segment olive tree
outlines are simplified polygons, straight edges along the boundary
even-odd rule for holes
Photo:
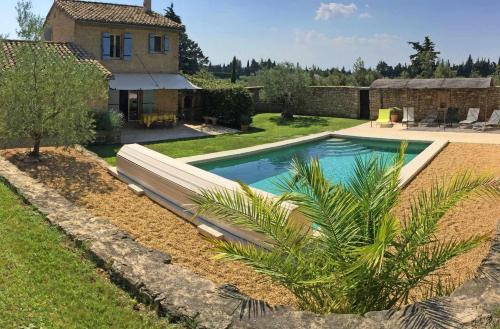
[[[280,64],[273,68],[261,71],[257,74],[257,81],[264,86],[264,98],[270,102],[281,105],[283,107],[282,116],[285,119],[292,119],[294,110],[305,104],[305,101],[308,94],[308,86],[312,83],[309,74],[304,70],[289,63],[283,63],[285,64]]]
[[[30,155],[34,158],[39,158],[41,144],[43,139],[50,138],[50,143],[56,146],[69,146],[79,143],[85,143],[93,140],[95,134],[94,129],[94,121],[90,111],[104,103],[107,89],[106,81],[102,73],[95,67],[86,63],[79,62],[74,56],[58,54],[55,48],[49,44],[41,42],[25,42],[20,46],[16,47],[11,54],[7,55],[3,52],[0,62],[0,130],[5,138],[18,139],[30,138],[33,146]]]

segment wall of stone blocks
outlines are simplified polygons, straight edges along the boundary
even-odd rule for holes
[[[366,89],[361,87],[339,86],[313,86],[308,88],[309,93],[304,106],[295,110],[295,113],[301,115],[327,116],[338,117],[359,118],[360,114],[360,90]],[[256,101],[256,108],[257,112],[273,112],[271,113],[281,112],[282,108],[281,105],[264,102],[261,98]]]
[[[492,87],[488,89],[449,89],[445,90],[433,89],[416,90],[396,89],[370,89],[370,117],[373,119],[377,118],[379,109],[384,108],[397,107],[401,108],[406,107],[415,107],[415,119],[418,121],[440,108],[455,107],[459,109],[459,118],[462,120],[466,118],[468,109],[478,107],[481,109],[480,116],[480,121],[486,117],[488,118],[492,111],[500,108],[500,87]]]

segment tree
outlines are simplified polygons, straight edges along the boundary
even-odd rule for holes
[[[179,44],[179,70],[185,73],[189,74],[193,74],[197,72],[205,65],[209,64],[209,59],[204,54],[200,46],[195,41],[191,40],[185,30],[180,33]],[[175,13],[173,3],[171,3],[170,6],[165,9],[165,17],[166,17],[179,24],[183,24],[182,23],[181,17]]]
[[[385,77],[392,77],[393,73],[393,68],[390,66],[384,61],[379,61],[379,62],[376,67],[376,71],[382,76]]]
[[[359,56],[353,66],[353,72],[352,72],[355,82],[356,86],[370,86],[371,83],[378,78],[378,76],[377,72],[376,72],[371,69],[366,69],[365,66],[364,62]]]
[[[86,143],[94,139],[94,121],[90,112],[92,108],[105,99],[107,90],[107,84],[102,74],[93,66],[86,64],[79,63],[74,57],[68,56],[64,58],[57,54],[56,50],[45,43],[39,42],[28,42],[24,45],[14,50],[15,65],[5,65],[6,57],[0,58],[6,68],[0,73],[0,130],[7,138],[30,138],[34,144],[30,156],[38,160],[40,153],[40,147],[43,140],[48,138],[57,146],[69,146],[79,143]]]
[[[435,45],[430,39],[430,37],[426,36],[423,43],[417,42],[408,42],[416,52],[416,53],[410,56],[411,61],[410,74],[413,76],[419,76],[424,78],[428,78],[432,77],[437,64],[438,54],[439,56],[440,52],[435,51]]]
[[[17,20],[19,27],[16,32],[21,39],[34,41],[41,40],[43,25],[44,20],[42,16],[36,15],[32,12],[32,2],[29,0],[21,0],[17,2],[15,9],[17,13]]]
[[[452,78],[456,76],[456,72],[452,70],[449,62],[450,61],[446,62],[442,60],[438,64],[434,73],[434,77],[437,78]]]
[[[273,68],[259,71],[255,79],[263,86],[263,97],[273,103],[281,105],[283,107],[282,116],[285,119],[293,119],[293,113],[295,109],[303,105],[308,94],[307,86],[311,84],[310,78],[307,72],[300,68],[296,68],[292,63],[286,63],[280,64]]]
[[[397,307],[408,303],[414,291],[427,292],[426,296],[433,296],[447,284],[447,277],[442,268],[447,261],[474,248],[486,240],[487,236],[478,236],[462,240],[454,239],[438,240],[435,235],[440,219],[459,202],[469,196],[488,195],[496,198],[500,197],[500,180],[492,178],[474,178],[467,174],[457,176],[446,182],[437,182],[429,192],[422,191],[415,196],[409,214],[397,219],[392,211],[400,197],[399,175],[404,164],[404,146],[388,167],[386,161],[376,157],[366,160],[357,158],[354,173],[346,184],[334,184],[326,179],[317,159],[307,164],[296,160],[292,164],[292,175],[280,183],[285,192],[280,198],[273,198],[256,192],[242,183],[240,190],[206,190],[193,199],[198,206],[198,214],[209,214],[233,225],[260,233],[265,237],[265,249],[241,242],[212,240],[220,259],[243,262],[287,288],[296,296],[301,309],[321,313],[363,313]],[[295,204],[308,223],[289,221],[289,209],[285,202]]]
[[[231,83],[236,83],[237,77],[237,67],[238,61],[237,63],[237,59],[234,55],[231,67],[232,68],[231,77]]]

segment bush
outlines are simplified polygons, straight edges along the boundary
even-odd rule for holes
[[[124,124],[124,117],[122,113],[115,110],[104,111],[102,110],[94,110],[93,115],[95,122],[95,130],[100,131],[116,131],[121,130]]]
[[[308,73],[304,70],[289,63],[284,63],[270,69],[259,71],[256,77],[257,82],[264,87],[263,92],[264,100],[282,106],[283,110],[282,114],[283,118],[289,119],[293,118],[293,112],[304,105],[308,96],[308,86],[311,85],[311,79]]]
[[[221,124],[233,127],[239,127],[246,122],[254,115],[254,111],[253,100],[250,93],[244,87],[235,87],[231,88],[204,90],[206,103],[203,112],[204,115],[209,116],[216,117]]]

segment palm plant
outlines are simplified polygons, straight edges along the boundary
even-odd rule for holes
[[[400,197],[399,175],[404,162],[405,142],[397,155],[389,164],[376,157],[365,160],[360,158],[356,160],[354,173],[346,184],[334,184],[326,179],[317,160],[306,163],[296,160],[292,162],[292,175],[280,183],[285,193],[280,198],[271,198],[256,192],[242,183],[240,190],[206,190],[194,198],[199,214],[208,214],[238,226],[258,232],[265,236],[267,245],[261,248],[249,243],[230,241],[212,241],[217,251],[217,258],[232,261],[241,261],[290,290],[297,298],[300,308],[319,313],[364,313],[368,311],[394,308],[409,302],[415,289],[426,289],[430,295],[438,293],[439,287],[443,287],[441,275],[436,273],[448,260],[470,250],[485,241],[486,237],[477,236],[462,240],[451,238],[447,241],[437,240],[436,235],[438,222],[448,210],[464,198],[472,196],[500,196],[500,180],[489,177],[473,177],[468,173],[457,175],[446,185],[443,181],[434,183],[430,190],[421,192],[413,198],[410,211],[401,218],[396,218],[393,210]],[[289,208],[283,206],[285,202],[295,204],[310,222],[310,225],[301,225],[288,220]]]

